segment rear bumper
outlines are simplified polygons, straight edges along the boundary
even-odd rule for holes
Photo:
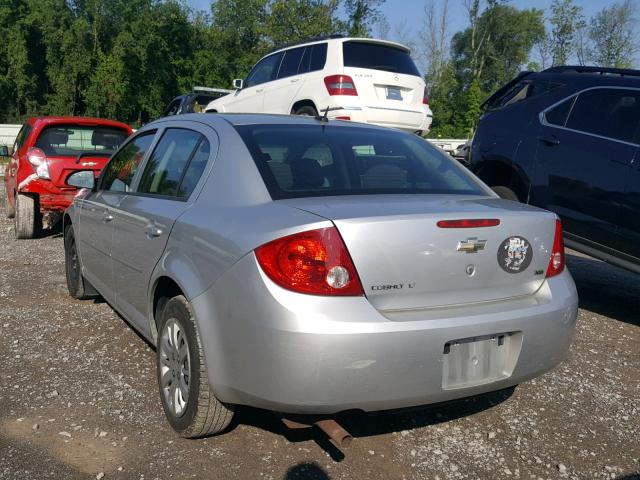
[[[408,312],[389,319],[373,308],[365,297],[327,298],[296,294],[279,288],[265,278],[251,254],[242,259],[209,290],[192,300],[204,347],[210,382],[217,396],[223,401],[254,406],[289,413],[327,414],[350,409],[374,411],[430,404],[502,389],[535,377],[557,365],[566,356],[574,332],[578,301],[574,283],[568,271],[545,282],[536,295],[522,299],[455,309],[436,309]],[[443,348],[450,340],[513,333],[518,344],[510,371],[503,378],[480,384],[459,384],[454,388],[443,384],[446,360]]]
[[[352,121],[371,124],[404,130],[412,133],[418,131],[427,132],[430,127],[432,119],[431,112],[427,107],[416,107],[408,105],[389,106],[385,105],[373,106],[375,105],[362,105],[359,101],[357,104],[349,105],[340,101],[339,97],[332,97],[332,101],[336,105],[330,105],[330,108],[343,107],[343,109],[330,111],[328,117],[334,119],[337,117],[348,117]],[[349,99],[348,102],[353,104],[353,100]]]
[[[39,204],[41,212],[57,212],[62,213],[70,206],[74,198],[77,193],[77,189],[70,187],[59,188],[50,181],[39,178],[34,174],[22,181],[18,187],[19,192],[24,193],[33,193],[38,195],[39,199]]]

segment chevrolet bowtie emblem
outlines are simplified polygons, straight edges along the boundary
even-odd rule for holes
[[[467,238],[466,240],[458,242],[457,251],[468,253],[476,253],[479,251],[484,250],[486,242],[486,240],[479,240],[476,236],[471,238]]]

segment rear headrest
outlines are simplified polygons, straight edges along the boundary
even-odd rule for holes
[[[92,132],[91,142],[92,146],[103,146],[109,148],[118,146],[122,138],[120,135],[113,133],[97,131]]]
[[[65,131],[50,129],[45,132],[45,143],[52,145],[60,145],[68,143],[69,134]]]
[[[325,179],[324,172],[322,166],[314,159],[303,157],[290,163],[293,180],[293,188],[315,188],[323,186]]]

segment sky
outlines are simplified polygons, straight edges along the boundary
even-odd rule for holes
[[[424,8],[428,0],[386,0],[380,9],[390,26],[390,39],[402,40],[397,35],[398,30],[402,30],[404,35],[408,38],[415,36],[420,29],[424,19]],[[450,21],[449,25],[450,35],[465,28],[467,23],[462,0],[449,0]],[[603,8],[614,3],[614,0],[575,0],[576,4],[582,6],[584,15],[587,19]],[[509,0],[509,4],[517,8],[538,8],[546,11],[551,3],[551,0]],[[209,11],[211,0],[187,0],[188,4],[197,9]],[[441,8],[443,0],[433,0],[437,8]]]

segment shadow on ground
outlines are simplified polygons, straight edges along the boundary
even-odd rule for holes
[[[491,408],[505,401],[513,394],[515,387],[504,390],[450,402],[409,409],[387,411],[373,414],[368,414],[358,411],[342,412],[334,417],[355,439],[361,437],[367,437],[414,429],[449,421],[474,414]],[[300,429],[293,430],[284,426],[279,417],[271,412],[249,407],[242,407],[237,410],[230,430],[234,429],[238,424],[250,425],[285,437],[290,442],[300,442],[313,440],[331,456],[335,461],[341,461],[345,455],[331,443],[322,431],[316,428]],[[300,478],[325,478],[309,476]]]
[[[634,325],[640,326],[640,281],[640,277],[636,274],[595,259],[577,254],[567,253],[567,265],[575,281],[579,296],[579,303],[581,308],[597,314]]]

